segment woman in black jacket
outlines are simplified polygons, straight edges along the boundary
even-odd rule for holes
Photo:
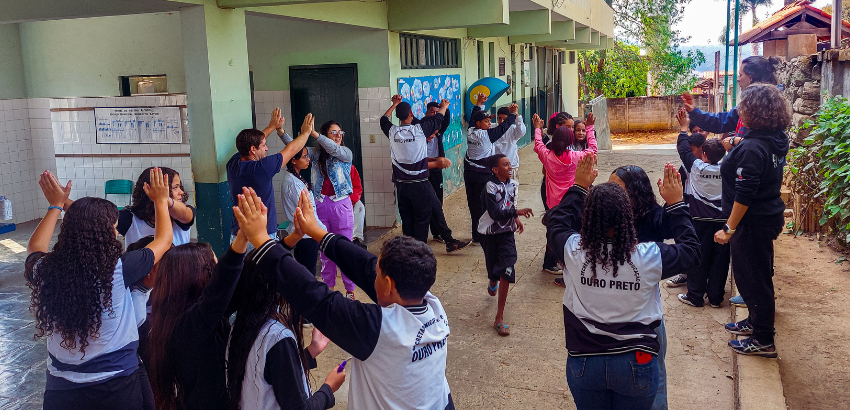
[[[789,105],[776,86],[767,84],[752,84],[743,93],[738,109],[742,123],[749,131],[728,154],[721,165],[721,174],[723,183],[722,208],[731,210],[726,226],[715,234],[715,241],[721,244],[730,242],[733,272],[738,289],[749,309],[749,317],[737,323],[729,323],[725,327],[731,334],[752,336],[742,340],[732,340],[728,344],[736,353],[769,357],[777,357],[774,341],[774,325],[775,307],[773,281],[773,241],[778,237],[784,223],[783,215],[785,207],[780,195],[785,159],[789,149],[789,140],[784,131],[791,123],[791,113]]]

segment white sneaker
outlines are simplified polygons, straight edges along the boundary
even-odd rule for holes
[[[665,283],[667,287],[680,287],[686,285],[687,281],[687,274],[677,274],[666,281]]]

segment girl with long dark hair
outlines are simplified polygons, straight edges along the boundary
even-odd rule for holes
[[[134,186],[131,205],[119,211],[118,232],[124,236],[126,245],[130,245],[145,237],[153,234],[155,224],[154,205],[143,189],[145,183],[149,183],[150,171],[153,167],[144,170],[138,178]],[[160,167],[163,173],[168,176],[170,183],[170,191],[168,209],[173,234],[172,242],[175,246],[190,242],[190,230],[194,222],[195,208],[186,204],[188,198],[179,175],[175,170],[165,167]]]
[[[71,181],[64,188],[48,170],[42,174],[39,183],[50,207],[29,241],[25,275],[28,285],[32,289],[31,310],[35,317],[36,337],[47,336],[47,346],[49,354],[44,409],[92,408],[109,409],[142,409],[142,393],[137,352],[138,340],[137,323],[129,286],[146,276],[170,246],[172,234],[168,211],[169,185],[161,170],[154,168],[144,190],[153,203],[157,228],[152,242],[144,248],[126,254],[117,238],[118,209],[111,202],[99,198],[85,197],[73,202],[69,200]],[[51,252],[47,248],[62,210],[65,214],[58,239]]]
[[[310,166],[310,158],[306,147],[298,153],[285,165],[288,172],[284,173],[281,189],[282,199],[282,208],[284,220],[288,221],[287,234],[293,234],[295,227],[294,216],[302,190],[307,190],[315,211],[315,203],[310,184],[302,178],[301,172]],[[318,242],[306,235],[295,244],[292,253],[296,260],[305,267],[315,276],[316,272],[316,265],[319,257]],[[317,216],[315,215],[323,229],[327,229]]]
[[[225,409],[227,400],[225,378],[225,348],[229,326],[226,320],[229,302],[238,279],[248,242],[237,234],[237,238],[217,265],[211,246],[204,243],[188,243],[173,248],[163,258],[158,268],[157,281],[151,294],[152,313],[150,318],[151,328],[149,341],[150,359],[148,370],[158,410],[188,409]]]
[[[237,307],[237,313],[227,347],[227,382],[230,410],[279,408],[284,409],[325,409],[333,407],[335,403],[333,394],[345,379],[345,372],[333,368],[320,388],[313,395],[309,380],[309,369],[317,367],[315,359],[324,349],[330,340],[314,327],[310,345],[305,349],[302,328],[303,319],[256,267],[253,258],[256,250],[250,253],[240,275],[233,300]]]
[[[316,202],[316,212],[320,220],[330,232],[340,234],[351,239],[354,225],[352,200],[362,194],[362,188],[356,193],[355,181],[359,184],[360,178],[352,178],[352,173],[356,172],[352,165],[353,155],[350,149],[344,146],[343,139],[345,133],[336,121],[328,121],[320,127],[319,133],[313,130],[311,134],[317,141],[317,147],[308,148],[308,156],[312,167],[311,180],[311,190]],[[329,287],[335,288],[337,274],[337,266],[322,254],[322,279]],[[355,284],[342,274],[346,297],[353,299]],[[278,130],[280,136],[284,143],[288,143],[292,138]]]
[[[614,182],[624,188],[628,195],[632,210],[635,228],[637,232],[639,242],[660,242],[673,237],[663,207],[657,201],[648,175],[641,167],[634,165],[627,165],[616,168],[609,177],[609,182]]]
[[[655,330],[663,320],[659,284],[662,279],[690,268],[698,262],[699,242],[691,224],[687,208],[682,201],[683,193],[680,177],[674,166],[665,166],[663,182],[659,181],[659,190],[667,205],[663,211],[669,215],[676,245],[668,245],[661,242],[639,242],[629,196],[620,185],[610,182],[591,187],[597,173],[594,169],[595,155],[589,155],[579,162],[575,183],[565,195],[559,206],[553,209],[547,232],[548,245],[558,250],[565,264],[564,274],[565,288],[563,304],[566,346],[569,354],[567,361],[567,381],[578,409],[649,409],[653,406],[659,382],[659,366],[657,362],[660,346]]]

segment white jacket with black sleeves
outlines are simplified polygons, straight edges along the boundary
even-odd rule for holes
[[[428,160],[427,137],[440,130],[443,122],[443,115],[439,113],[422,118],[417,124],[405,124],[398,126],[393,124],[387,115],[381,116],[380,123],[381,129],[390,141],[393,175],[392,182],[419,182],[427,180],[429,176]]]
[[[276,241],[270,240],[257,249],[253,257],[254,262],[292,306],[333,342],[354,357],[347,366],[349,385],[348,408],[353,410],[366,409],[410,409],[433,410],[454,409],[446,376],[446,354],[449,329],[447,316],[438,298],[428,292],[422,305],[406,306],[395,304],[385,307],[376,304],[350,300],[320,282],[291,256],[288,250]],[[339,267],[342,272],[376,302],[377,298],[375,287],[377,256],[353,244],[341,235],[327,234],[320,242],[320,250]]]
[[[588,190],[576,185],[567,191],[559,205],[553,208],[548,228],[547,239],[552,249],[563,249],[565,290],[563,304],[566,346],[570,356],[610,355],[634,351],[658,354],[659,344],[654,329],[661,324],[662,316],[659,282],[663,279],[688,270],[699,262],[700,244],[693,228],[687,206],[682,202],[666,206],[665,211],[669,217],[676,244],[670,245],[659,242],[639,243],[631,255],[631,262],[619,266],[617,277],[612,276],[609,269],[597,266],[595,279],[588,265],[586,251],[580,247],[581,213]]]
[[[491,172],[487,163],[490,157],[496,153],[496,149],[494,143],[507,134],[509,129],[514,125],[516,118],[516,114],[510,114],[502,123],[495,127],[487,129],[479,129],[473,126],[468,128],[467,137],[467,151],[465,157],[465,170],[475,172],[488,174]],[[481,106],[476,105],[472,111],[473,114],[482,110]]]

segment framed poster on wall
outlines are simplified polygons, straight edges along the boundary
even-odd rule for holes
[[[411,105],[414,116],[421,119],[424,115],[429,102],[440,102],[443,98],[450,101],[449,109],[452,115],[450,126],[443,136],[443,144],[446,149],[459,145],[465,137],[461,120],[461,108],[460,75],[444,75],[440,76],[431,76],[398,78],[398,93]]]
[[[181,111],[180,107],[95,107],[96,139],[97,144],[179,144],[183,141]]]

